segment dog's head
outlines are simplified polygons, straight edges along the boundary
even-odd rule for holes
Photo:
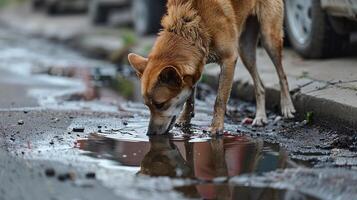
[[[184,104],[190,96],[192,94],[194,86],[200,77],[203,66],[198,60],[199,54],[193,51],[188,51],[192,46],[178,37],[171,34],[161,34],[154,46],[148,58],[143,57],[132,53],[128,55],[128,59],[131,65],[135,70],[141,81],[141,91],[144,102],[149,108],[151,113],[149,126],[147,135],[163,134],[169,131],[173,126],[177,117],[180,113]]]

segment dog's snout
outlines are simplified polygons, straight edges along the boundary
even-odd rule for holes
[[[150,118],[149,127],[148,125],[147,135],[157,135],[164,134],[170,131],[174,124],[176,119],[176,116],[166,117],[157,117],[153,116]]]

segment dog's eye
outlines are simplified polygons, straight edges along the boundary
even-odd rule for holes
[[[154,106],[158,109],[164,108],[162,107],[166,104],[164,103],[153,103]]]

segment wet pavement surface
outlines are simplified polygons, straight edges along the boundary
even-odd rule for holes
[[[196,114],[191,127],[183,130],[177,127],[168,135],[147,137],[148,111],[143,104],[123,100],[120,96],[103,87],[104,83],[97,81],[93,77],[112,73],[115,68],[109,64],[99,61],[86,58],[75,52],[62,46],[43,40],[0,29],[0,120],[0,199],[182,199],[323,199],[356,199],[357,193],[357,138],[355,130],[336,128],[332,125],[310,124],[304,120],[285,121],[272,111],[268,112],[269,125],[261,128],[252,127],[245,119],[254,116],[255,107],[251,103],[234,100],[230,102],[226,118],[225,132],[223,136],[211,138],[207,131],[210,122],[214,99],[214,92],[204,84],[199,86]]]

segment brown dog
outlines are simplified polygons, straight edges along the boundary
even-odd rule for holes
[[[265,107],[265,91],[264,86],[258,74],[256,63],[256,48],[258,39],[261,35],[262,43],[272,60],[276,68],[280,82],[281,90],[281,110],[284,117],[292,118],[295,111],[289,92],[288,83],[282,65],[283,31],[283,0],[167,0],[168,13],[163,17],[162,22],[163,29],[160,33],[148,59],[131,53],[128,57],[129,61],[141,79],[142,94],[145,102],[151,112],[148,134],[161,134],[170,130],[181,110],[184,106],[177,123],[184,124],[189,124],[194,112],[195,87],[201,76],[205,64],[212,62],[220,63],[221,69],[217,98],[215,103],[213,119],[210,130],[212,134],[221,133],[224,127],[224,115],[231,90],[236,62],[239,55],[254,80],[257,106],[256,115],[253,124],[261,126],[267,123],[267,119]]]

